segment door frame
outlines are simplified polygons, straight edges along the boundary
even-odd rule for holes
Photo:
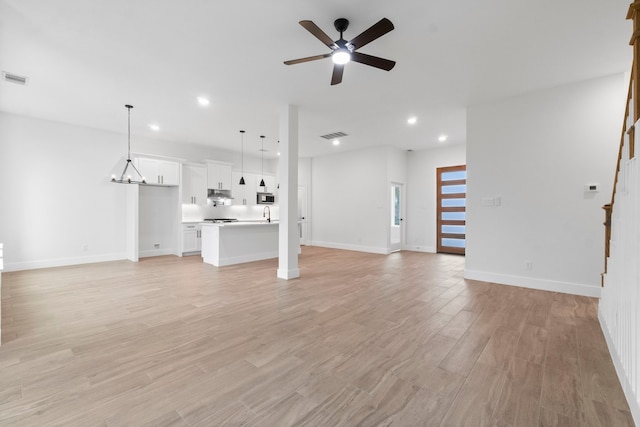
[[[460,248],[456,247],[444,246],[441,243],[442,237],[450,237],[440,232],[443,225],[461,225],[466,226],[466,220],[442,220],[442,212],[466,212],[466,202],[464,207],[442,207],[442,199],[453,198],[460,198],[461,193],[443,195],[441,192],[442,183],[441,176],[443,172],[466,171],[466,164],[464,165],[441,167],[436,168],[436,247],[438,253],[445,253],[465,255],[465,247]],[[452,181],[449,185],[459,185],[463,182]],[[466,199],[466,190],[463,197]],[[466,186],[466,177],[464,183]],[[466,233],[464,236],[466,242]]]
[[[396,245],[392,241],[392,230],[394,226],[391,222],[393,211],[391,192],[389,194],[390,197],[389,202],[389,214],[387,218],[388,222],[388,247],[389,253],[403,250],[405,243],[405,224],[404,215],[406,203],[405,198],[404,183],[394,181],[390,181],[389,190],[396,187],[400,188],[400,195],[399,218],[400,216],[399,227],[400,241]]]

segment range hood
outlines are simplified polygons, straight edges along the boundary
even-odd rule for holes
[[[212,201],[216,202],[230,200],[234,199],[231,195],[231,191],[230,190],[208,189],[208,193],[207,198]]]

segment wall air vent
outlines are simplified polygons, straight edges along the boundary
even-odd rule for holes
[[[329,140],[331,140],[348,136],[346,133],[342,132],[336,132],[328,134],[324,135],[321,135],[322,138]]]
[[[4,71],[3,70],[2,75],[2,76],[5,81],[22,85],[26,85],[28,79],[29,78]]]

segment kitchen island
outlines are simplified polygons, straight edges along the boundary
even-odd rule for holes
[[[201,223],[202,237],[202,257],[204,262],[218,267],[278,257],[279,231],[279,222],[250,221],[248,222],[231,222],[219,223],[205,222]]]

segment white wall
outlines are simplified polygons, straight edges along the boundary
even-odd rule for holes
[[[604,235],[602,206],[610,199],[626,93],[623,74],[554,88],[469,108],[467,118],[467,162],[468,174],[466,278],[587,295],[598,296],[600,292],[600,275],[603,270]],[[595,194],[585,194],[584,185],[598,182],[601,191]],[[501,198],[501,206],[482,206],[482,198]],[[525,269],[525,260],[531,260],[532,269]]]
[[[312,164],[312,174],[313,190],[311,196],[311,206],[312,218],[311,229],[312,245],[366,251],[364,252],[386,253],[387,239],[386,221],[387,217],[387,179],[386,148],[373,148],[314,158]]]
[[[122,155],[122,135],[8,114],[0,112],[0,242],[4,243],[5,269],[9,271],[47,266],[125,258],[125,192],[123,186],[110,183],[110,172]]]
[[[160,156],[176,158],[190,162],[201,163],[207,160],[226,162],[234,164],[234,169],[240,170],[241,166],[241,153],[202,145],[179,143],[168,141],[132,137],[132,152]],[[260,154],[253,154],[248,148],[245,140],[244,165],[244,172],[261,173],[263,168]],[[277,159],[264,159],[264,172],[274,174],[277,169]],[[117,144],[121,144],[122,154],[126,154],[126,135]],[[238,142],[238,149],[240,149],[240,142]]]
[[[389,253],[389,219],[390,215],[389,186],[392,177],[397,182],[405,182],[404,151],[386,147],[379,147],[314,158],[312,162],[311,179],[313,186],[311,197],[311,231],[312,245],[379,253]]]
[[[407,156],[407,177],[408,181],[406,195],[407,204],[406,227],[406,249],[425,252],[436,252],[436,234],[437,230],[436,217],[436,169],[440,167],[461,165],[466,164],[466,145],[455,145],[410,152]]]
[[[141,257],[177,254],[181,252],[178,226],[181,220],[179,207],[178,187],[144,186],[139,186],[139,256]]]

